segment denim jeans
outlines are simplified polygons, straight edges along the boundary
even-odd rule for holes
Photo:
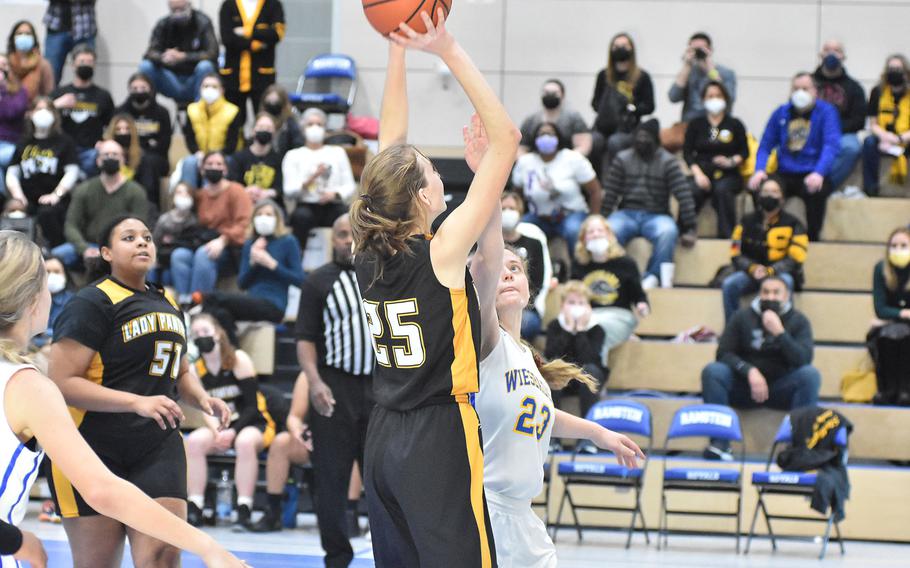
[[[77,158],[80,169],[85,175],[86,178],[90,178],[98,175],[99,171],[97,164],[98,151],[94,148],[89,148],[77,147]]]
[[[55,85],[59,85],[63,69],[65,65],[67,56],[72,49],[78,44],[86,44],[94,49],[95,47],[95,37],[87,38],[83,38],[77,41],[69,30],[65,32],[48,32],[45,41],[45,57],[51,65],[54,75]]]
[[[198,99],[201,83],[205,76],[216,72],[216,68],[211,61],[203,60],[197,63],[192,74],[178,74],[164,67],[149,60],[143,60],[139,66],[139,71],[149,77],[154,84],[157,91],[163,95],[173,99],[179,103],[189,103]]]
[[[871,197],[878,196],[880,188],[879,172],[881,161],[881,153],[878,146],[880,141],[878,137],[871,134],[864,139],[862,150],[863,168],[863,189],[866,194]]]
[[[836,191],[841,185],[850,175],[861,156],[862,152],[862,146],[856,133],[846,133],[841,136],[839,151],[835,158],[828,176],[832,189]]]
[[[660,265],[664,263],[673,262],[673,256],[678,236],[678,228],[672,217],[664,214],[658,214],[640,210],[623,209],[614,211],[609,217],[608,221],[620,244],[624,246],[634,237],[643,237],[652,244],[653,251],[646,268],[645,275],[652,275],[660,279]]]
[[[0,195],[5,196],[7,194],[5,180],[6,169],[9,165],[15,152],[16,144],[11,142],[4,141],[0,141]]]
[[[195,155],[191,154],[184,157],[181,163],[181,171],[180,182],[186,183],[195,188],[199,188],[201,185],[201,179],[198,161]]]
[[[524,216],[522,221],[534,224],[544,231],[548,238],[556,236],[562,237],[567,243],[570,255],[574,253],[574,248],[582,224],[589,214],[582,211],[567,213],[565,217],[558,221],[554,221],[548,218],[540,217],[533,213],[529,213]]]
[[[542,328],[542,321],[540,315],[532,306],[523,310],[522,314],[521,329],[520,333],[522,338],[530,342],[534,340],[540,333]]]
[[[59,258],[67,268],[72,268],[77,265],[81,257],[72,243],[67,242],[55,247],[51,250],[51,254]],[[98,248],[98,244],[88,243],[88,248]]]
[[[197,291],[205,293],[211,292],[215,287],[220,269],[224,267],[230,260],[230,249],[226,248],[218,259],[210,259],[204,246],[200,246],[194,251],[188,248],[183,247],[175,249],[171,256],[171,275],[175,289],[179,295],[190,294]]]
[[[738,308],[739,309],[742,296],[753,293],[759,289],[761,283],[743,271],[737,271],[723,280],[722,287],[722,292],[725,321],[729,321]],[[787,273],[776,274],[787,284],[791,294],[794,288],[794,280],[791,274]]]

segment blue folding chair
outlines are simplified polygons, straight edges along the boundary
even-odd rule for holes
[[[789,415],[782,420],[767,460],[765,471],[752,473],[752,483],[758,493],[758,499],[745,550],[747,555],[755,532],[756,523],[760,511],[764,518],[772,545],[772,550],[777,551],[776,536],[772,530],[770,520],[777,519],[827,523],[819,557],[820,561],[825,556],[832,526],[834,526],[841,553],[845,554],[845,548],[838,524],[835,520],[833,507],[827,517],[786,515],[773,515],[768,513],[765,495],[794,495],[804,498],[809,497],[813,494],[817,478],[817,473],[798,471],[771,471],[771,467],[780,451],[792,443],[792,429]],[[848,438],[846,428],[840,427],[835,434],[835,444],[842,449],[843,463],[847,465],[848,453]]]
[[[317,107],[329,114],[334,113],[347,113],[353,104],[357,89],[356,82],[357,75],[355,62],[351,57],[341,54],[321,54],[310,59],[303,73],[298,81],[296,92],[290,95],[291,102],[301,110],[311,107]]]
[[[715,438],[737,443],[740,448],[738,469],[723,467],[721,462],[704,460],[700,455],[696,458],[706,466],[667,468],[667,458],[663,462],[660,533],[658,539],[658,549],[662,536],[665,547],[668,543],[668,515],[718,517],[733,517],[736,521],[736,552],[740,549],[740,539],[741,487],[745,457],[745,447],[738,415],[729,407],[711,404],[695,404],[680,408],[674,415],[666,437],[664,453],[672,451],[671,442],[686,438]],[[732,493],[736,495],[736,508],[734,512],[715,510],[669,509],[667,502],[667,492],[697,492]]]
[[[582,532],[576,510],[623,511],[632,513],[632,518],[627,533],[626,548],[629,548],[637,518],[641,516],[641,526],[648,544],[650,540],[641,505],[641,492],[648,459],[653,443],[651,414],[648,407],[638,402],[630,400],[607,400],[596,403],[589,411],[586,418],[606,428],[646,439],[646,462],[639,468],[629,468],[613,463],[586,461],[578,460],[578,449],[573,453],[570,461],[561,462],[558,467],[558,475],[564,480],[564,491],[551,536],[555,539],[564,506],[568,501],[579,540],[582,540]],[[598,487],[617,487],[633,489],[635,494],[634,506],[577,504],[572,496],[572,488],[577,486]]]

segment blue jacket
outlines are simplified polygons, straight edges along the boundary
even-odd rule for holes
[[[817,100],[810,116],[810,129],[807,142],[799,153],[793,154],[788,150],[787,141],[788,132],[787,127],[790,117],[792,106],[789,102],[777,108],[768,121],[761,140],[756,159],[756,171],[765,170],[770,152],[777,148],[778,172],[786,174],[790,173],[805,174],[815,172],[827,177],[839,149],[841,133],[840,121],[837,109],[833,105],[821,100]]]
[[[286,309],[288,288],[292,285],[299,286],[304,278],[301,250],[298,241],[292,234],[276,238],[267,238],[266,251],[279,263],[274,270],[270,270],[258,264],[251,266],[250,261],[251,248],[256,239],[249,239],[245,242],[242,250],[238,280],[238,285],[252,296],[270,301],[282,311]]]

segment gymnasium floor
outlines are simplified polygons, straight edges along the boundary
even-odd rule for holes
[[[561,568],[649,568],[653,567],[712,568],[740,567],[759,568],[801,568],[818,565],[854,568],[894,568],[910,566],[910,545],[894,545],[847,541],[847,555],[841,556],[835,543],[830,548],[824,563],[817,562],[818,545],[806,542],[782,541],[776,554],[772,554],[768,541],[756,540],[749,556],[734,555],[734,541],[730,538],[671,535],[669,549],[657,551],[652,535],[652,546],[645,546],[640,535],[636,535],[631,550],[623,549],[624,535],[614,532],[586,532],[583,544],[576,543],[575,535],[567,531],[560,533],[557,545]],[[246,533],[236,534],[225,528],[211,529],[212,534],[255,568],[315,568],[323,565],[315,519],[312,515],[300,515],[301,529],[270,534],[258,535]],[[72,566],[62,526],[37,522],[31,513],[22,527],[36,533],[44,542],[49,554],[49,566],[53,568]],[[353,542],[357,557],[351,568],[364,568],[373,566],[369,540],[358,538]],[[183,568],[203,568],[203,564],[196,558],[185,558]],[[132,564],[127,558],[122,567],[133,568]]]

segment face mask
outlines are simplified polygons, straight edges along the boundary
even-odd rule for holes
[[[599,237],[587,241],[585,244],[586,249],[593,255],[598,256],[602,256],[606,254],[609,248],[609,240],[604,237]]]
[[[121,163],[119,159],[115,158],[106,158],[102,160],[100,167],[102,173],[109,175],[114,175],[119,172],[121,167]]]
[[[891,249],[888,255],[888,259],[891,264],[896,267],[902,269],[906,267],[910,264],[910,249]]]
[[[80,80],[87,81],[93,78],[94,71],[94,67],[87,65],[80,65],[75,68],[75,74]]]
[[[613,61],[619,63],[629,61],[632,55],[632,51],[624,47],[616,47],[611,52],[611,57]]]
[[[305,128],[305,138],[308,143],[316,144],[320,144],[324,141],[325,133],[325,128],[320,125],[310,125]]]
[[[706,110],[709,114],[716,115],[722,113],[726,108],[726,101],[721,98],[711,98],[704,101],[704,106]]]
[[[840,68],[841,64],[840,60],[836,54],[831,53],[825,56],[823,60],[822,64],[825,69],[829,71],[835,71]]]
[[[633,146],[637,154],[642,157],[648,159],[654,155],[657,147],[656,142],[649,136],[647,137],[639,137],[634,140]]]
[[[204,177],[210,184],[215,185],[219,183],[224,177],[224,173],[221,169],[211,168],[206,168],[203,173],[204,173]]]
[[[26,52],[32,50],[35,45],[35,39],[33,35],[27,34],[23,34],[14,36],[14,43],[16,50],[22,52]]]
[[[221,96],[220,90],[216,87],[205,87],[201,89],[201,97],[203,101],[210,105],[217,101]]]
[[[775,313],[780,313],[781,307],[781,302],[777,300],[760,300],[759,304],[759,308],[762,313],[769,310]]]
[[[561,98],[555,94],[549,93],[543,95],[541,100],[544,107],[551,110],[557,108],[561,102]]]
[[[47,281],[48,289],[51,294],[56,294],[64,290],[66,283],[66,275],[59,273],[48,273],[48,283]]]
[[[132,142],[132,138],[130,134],[118,134],[113,136],[113,140],[119,144],[125,151],[129,149]]]
[[[279,116],[282,112],[283,108],[281,104],[277,102],[265,102],[263,105],[263,110],[274,116]]]
[[[138,92],[131,92],[129,96],[132,103],[140,106],[145,104],[149,101],[151,97],[151,93],[146,91],[142,91]]]
[[[215,341],[213,337],[198,337],[194,339],[194,343],[196,346],[199,352],[205,354],[210,353],[214,350],[215,346]]]
[[[55,119],[53,112],[47,109],[39,109],[32,113],[31,119],[36,129],[42,130],[51,128],[53,126]]]
[[[760,196],[757,201],[759,206],[763,211],[767,212],[771,212],[776,210],[780,208],[781,204],[781,200],[775,197],[766,195],[767,196]]]
[[[267,131],[257,131],[254,133],[254,137],[257,142],[262,145],[270,145],[273,136],[271,132]]]
[[[549,134],[545,134],[538,136],[535,140],[535,145],[539,153],[547,155],[555,153],[557,151],[559,142],[557,136]]]
[[[189,196],[183,195],[179,195],[174,197],[173,201],[175,208],[181,211],[187,211],[191,209],[194,203],[193,198]]]
[[[791,94],[791,104],[798,110],[804,110],[810,107],[814,101],[812,96],[806,89],[798,89]]]
[[[518,211],[509,209],[503,209],[502,212],[502,226],[505,231],[510,232],[514,230],[517,226],[520,221],[520,215]]]
[[[902,70],[896,69],[890,69],[886,74],[886,79],[889,85],[894,87],[898,87],[904,85],[906,77],[906,73]]]
[[[569,314],[573,319],[577,319],[581,317],[586,314],[587,310],[587,306],[581,305],[576,305],[569,306]]]
[[[275,231],[277,223],[277,217],[266,215],[258,215],[254,217],[253,222],[256,233],[262,236],[271,236]]]

